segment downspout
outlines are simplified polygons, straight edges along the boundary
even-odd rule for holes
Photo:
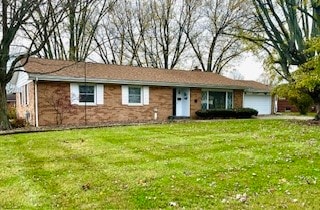
[[[84,63],[84,67],[85,73],[84,71],[85,75],[83,76],[85,76],[84,81],[85,81],[85,85],[87,88],[87,66],[85,61]],[[85,116],[85,125],[87,125],[87,101],[85,101],[85,108],[84,112]]]
[[[38,79],[36,76],[34,88],[34,92],[35,102],[34,101],[35,105],[35,127],[39,128],[37,127],[39,127],[39,123],[37,122],[39,122],[38,109],[38,90],[37,92],[38,88],[37,87]]]

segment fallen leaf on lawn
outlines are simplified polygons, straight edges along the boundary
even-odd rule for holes
[[[177,202],[169,202],[169,206],[175,207],[178,206]]]
[[[91,187],[89,183],[85,183],[87,184],[82,185],[82,190],[86,191],[90,189]]]
[[[248,197],[246,193],[242,193],[244,194],[236,194],[235,198],[237,198],[235,199],[242,203],[245,203],[247,201]]]

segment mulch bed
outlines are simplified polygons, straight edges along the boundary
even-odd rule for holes
[[[191,120],[173,120],[171,121],[161,121],[137,122],[109,123],[96,124],[84,125],[78,125],[74,126],[70,125],[62,126],[46,126],[35,128],[37,127],[28,127],[20,128],[9,130],[0,130],[0,136],[2,135],[6,135],[24,133],[44,132],[51,131],[55,131],[72,130],[77,129],[98,128],[106,127],[123,126],[137,125],[154,124],[162,124],[179,121],[180,122],[187,122]],[[320,120],[290,120],[291,122],[296,123],[302,125],[316,126],[320,126]]]
[[[48,126],[44,126],[36,127],[30,126],[8,130],[0,130],[0,136],[3,135],[17,134],[28,133],[43,132],[52,131],[56,131],[71,130],[78,129],[99,128],[105,127],[126,126],[138,125],[155,124],[162,124],[174,122],[179,121],[179,122],[184,121],[188,121],[186,120],[173,120],[171,121],[151,121],[131,122],[120,122],[100,123],[96,124],[80,125],[72,125]]]

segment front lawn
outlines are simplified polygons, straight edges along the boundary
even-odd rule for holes
[[[320,145],[319,141],[320,131],[319,127],[311,127],[297,124],[282,120],[253,120],[223,120],[168,124],[118,127],[0,136],[0,209],[12,208],[23,209],[101,209],[174,208],[237,209],[283,208],[296,209],[305,208],[309,209],[320,208],[320,189],[319,185],[320,171]]]
[[[306,116],[315,117],[316,115],[316,113],[314,112],[308,112],[307,114],[303,115],[298,112],[279,112],[276,114],[286,116]]]

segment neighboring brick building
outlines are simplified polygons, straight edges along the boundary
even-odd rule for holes
[[[196,118],[195,112],[201,109],[224,108],[243,107],[244,92],[253,88],[242,82],[229,79],[220,75],[208,72],[158,69],[91,63],[31,58],[23,69],[28,75],[21,71],[16,72],[13,79],[18,84],[17,103],[17,113],[19,117],[26,118],[32,126],[42,126],[60,124],[71,125],[96,123],[121,122],[166,121],[169,116]]]
[[[277,98],[277,112],[299,112],[298,108],[294,105],[293,105],[285,98]],[[316,112],[316,108],[315,105],[311,105],[308,110],[310,112]]]
[[[291,104],[290,104],[288,100],[284,98],[278,98],[277,101],[277,112],[298,112],[298,111],[297,107]]]

